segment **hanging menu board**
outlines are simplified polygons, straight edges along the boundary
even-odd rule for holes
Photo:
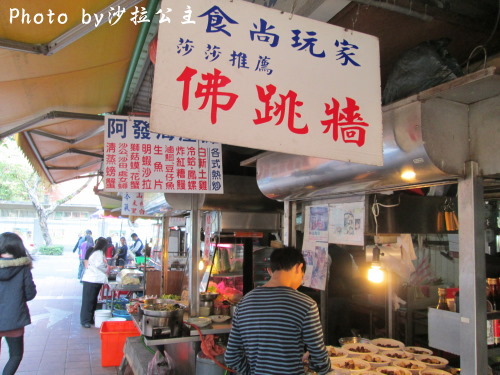
[[[164,135],[150,132],[149,125],[149,118],[143,117],[113,116],[105,116],[104,174],[104,190],[111,192],[153,192],[186,193],[202,193],[223,194],[222,156],[220,143],[201,141],[184,137]]]

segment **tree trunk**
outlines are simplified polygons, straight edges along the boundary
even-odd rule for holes
[[[52,245],[52,241],[49,230],[48,225],[48,217],[44,214],[42,213],[38,214],[38,209],[37,211],[37,215],[39,220],[39,224],[46,247]]]
[[[48,226],[48,220],[49,216],[53,213],[58,206],[63,204],[68,201],[74,197],[87,187],[92,180],[92,178],[88,178],[86,182],[78,189],[74,192],[63,198],[53,203],[51,203],[49,207],[45,207],[40,201],[38,197],[38,187],[40,183],[40,177],[34,173],[33,179],[34,177],[33,185],[29,185],[29,181],[24,181],[24,184],[28,192],[30,198],[35,209],[36,214],[39,221],[39,225],[41,230],[44,241],[46,246],[50,246],[52,242]]]

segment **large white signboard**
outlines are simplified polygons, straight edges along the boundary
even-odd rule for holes
[[[104,174],[104,190],[112,192],[141,192],[202,193],[223,194],[222,157],[221,144],[187,138],[151,133],[149,129],[149,118],[143,117],[113,116],[105,116]]]
[[[164,0],[157,49],[151,118],[151,131],[247,147],[376,165],[382,165],[382,125],[378,38],[239,0]]]

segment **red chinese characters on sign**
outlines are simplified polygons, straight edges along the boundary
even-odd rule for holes
[[[259,125],[275,121],[275,126],[281,125],[285,120],[290,132],[300,135],[308,134],[310,129],[307,123],[301,126],[296,124],[296,118],[301,119],[302,115],[296,109],[303,106],[304,102],[298,100],[298,94],[290,89],[286,95],[278,94],[276,86],[269,84],[264,87],[256,85],[257,98],[263,105],[262,109],[253,108],[257,116],[253,121],[254,125]],[[353,143],[360,147],[365,144],[366,136],[366,128],[370,125],[363,120],[359,112],[360,108],[354,99],[346,97],[346,106],[342,109],[337,99],[331,97],[332,104],[324,103],[326,108],[324,113],[331,118],[320,122],[326,127],[323,133],[332,133],[332,137],[335,142],[339,141],[339,134],[343,143]],[[220,91],[220,89],[228,85],[231,81],[228,77],[222,75],[220,70],[214,68],[214,73],[201,74],[202,80],[206,81],[206,84],[199,83],[193,97],[204,99],[199,109],[203,109],[210,103],[211,113],[210,118],[212,124],[217,124],[217,110],[227,111],[232,108],[239,96],[235,93]],[[182,107],[185,112],[189,108],[191,83],[192,78],[197,74],[197,70],[186,66],[182,73],[177,77],[177,81],[183,82],[182,101]],[[177,164],[177,168],[185,166]],[[187,160],[183,159],[183,163]]]
[[[339,128],[342,135],[342,139],[344,143],[354,143],[359,147],[363,146],[365,142],[366,129],[364,128],[370,125],[364,121],[360,114],[358,113],[359,107],[354,99],[347,97],[346,100],[346,107],[341,109],[339,102],[335,99],[331,97],[332,105],[325,103],[325,114],[332,117],[329,119],[320,122],[327,128],[322,132],[324,133],[332,132],[333,141],[337,141],[339,136]]]
[[[179,137],[150,133],[148,119],[141,118],[118,116],[109,116],[106,120],[107,127],[104,160],[104,188],[113,191],[137,192],[142,191],[197,192],[223,192],[222,179],[218,174],[222,172],[222,165],[214,165],[214,161],[221,162],[220,144]],[[117,131],[116,123],[121,123],[120,132]]]
[[[230,110],[238,98],[238,95],[233,93],[218,91],[222,88],[228,85],[231,81],[227,76],[221,75],[221,71],[217,69],[214,69],[214,73],[206,73],[201,75],[202,80],[206,81],[206,84],[198,83],[194,96],[197,98],[203,98],[203,102],[199,109],[204,109],[210,101],[211,109],[211,123],[214,124],[217,122],[217,110],[220,109],[224,111]],[[185,112],[188,108],[189,104],[190,86],[191,80],[198,70],[186,67],[182,73],[177,77],[177,81],[184,82],[182,101],[182,107]],[[227,99],[225,103],[219,103],[220,97],[226,97]]]
[[[274,102],[274,106],[270,104],[273,96],[276,92],[276,87],[270,83],[265,89],[263,87],[256,85],[259,100],[265,104],[264,113],[259,110],[255,109],[257,116],[258,117],[252,121],[257,125],[272,121],[274,116],[279,116],[275,125],[280,125],[283,121],[287,113],[287,122],[288,128],[292,133],[299,134],[307,134],[309,130],[307,124],[301,128],[297,128],[295,125],[295,117],[301,118],[301,114],[295,111],[296,107],[302,106],[303,102],[297,100],[297,94],[293,91],[289,90],[286,96],[279,94],[280,102]]]

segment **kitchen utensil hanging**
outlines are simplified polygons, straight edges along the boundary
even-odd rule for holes
[[[447,197],[439,212],[438,211],[437,224],[437,229],[440,231],[457,231],[459,228],[458,216],[457,216],[455,204],[452,198]]]

